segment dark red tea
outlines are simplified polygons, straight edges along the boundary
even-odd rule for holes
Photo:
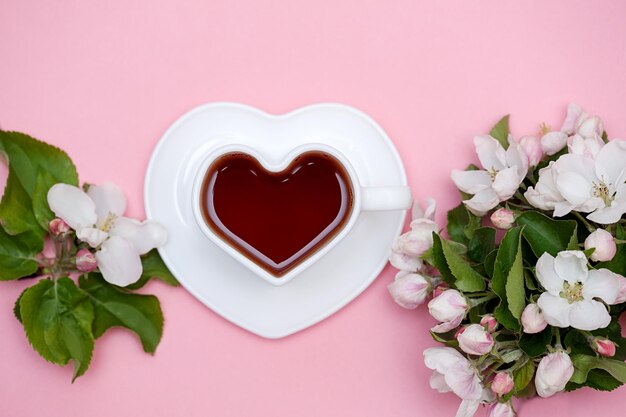
[[[350,179],[344,167],[335,157],[320,151],[302,153],[284,170],[277,173],[268,171],[253,157],[244,153],[229,153],[218,158],[208,169],[203,184],[201,204],[205,221],[216,234],[250,259],[275,276],[280,277],[307,258],[338,233],[346,223],[351,213],[353,202],[353,191]]]

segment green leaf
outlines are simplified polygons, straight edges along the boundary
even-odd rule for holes
[[[110,284],[105,281],[100,274],[93,273],[79,277],[79,285],[89,296],[95,309],[95,319],[93,323],[93,337],[98,338],[110,328],[116,326],[124,327],[138,334],[145,352],[154,353],[161,339],[163,327],[163,317],[159,301],[155,296],[136,294]]]
[[[484,267],[486,272],[489,277],[494,277],[495,262],[497,255],[498,250],[494,249],[486,256],[484,263]]]
[[[4,193],[0,202],[0,223],[7,233],[14,235],[30,231],[34,231],[43,236],[42,230],[38,227],[31,205],[31,198],[26,192],[17,178],[12,165],[9,169],[9,173]]]
[[[48,226],[51,220],[55,217],[53,212],[50,210],[47,199],[48,190],[57,182],[47,171],[42,171],[38,175],[32,199],[32,203],[34,215],[37,221],[43,230],[48,230]]]
[[[140,258],[142,261],[143,271],[140,280],[133,284],[126,287],[126,288],[134,290],[142,287],[153,278],[155,278],[171,286],[178,286],[179,284],[175,277],[174,277],[165,264],[155,248]]]
[[[462,258],[445,239],[440,239],[441,245],[447,263],[453,276],[456,278],[455,285],[458,289],[464,292],[475,292],[484,290],[486,285],[485,283],[486,279],[471,267],[468,261]]]
[[[626,363],[621,361],[579,354],[575,354],[571,358],[575,368],[575,371],[570,381],[577,384],[584,384],[587,380],[589,370],[596,369],[604,370],[621,383],[626,383]]]
[[[28,195],[32,196],[35,189],[38,174],[43,171],[47,172],[57,181],[78,186],[78,177],[75,166],[67,154],[60,149],[19,132],[9,132],[0,130],[0,151],[4,152],[15,175]]]
[[[28,289],[28,288],[24,290],[20,293],[14,304],[13,311],[14,315],[19,322],[21,323],[22,321],[20,309],[20,303],[22,298],[24,294]]]
[[[623,383],[619,381],[615,378],[609,373],[603,370],[599,369],[593,369],[589,371],[585,385],[593,389],[603,391],[612,391],[620,387]]]
[[[9,164],[9,174],[5,191],[0,204],[0,220],[8,233],[13,235],[29,231],[43,236],[43,232],[47,230],[47,224],[42,224],[42,219],[36,218],[37,211],[42,214],[41,205],[47,206],[46,195],[48,190],[37,180],[41,177],[49,177],[46,184],[62,182],[78,186],[78,178],[75,166],[67,154],[55,147],[18,132],[8,132],[0,130],[0,150],[6,157]]]
[[[525,226],[523,233],[525,239],[531,247],[534,254],[539,258],[545,251],[555,257],[558,252],[569,249],[578,249],[577,232],[577,222],[573,220],[554,220],[536,211],[527,211],[517,218],[517,223],[521,226]]]
[[[519,241],[515,258],[507,277],[505,288],[506,292],[507,302],[509,310],[514,317],[519,320],[526,304],[525,299],[524,273],[523,264],[521,240]],[[522,234],[523,232],[523,225],[522,227]]]
[[[476,262],[483,263],[490,252],[495,249],[495,245],[496,229],[489,227],[484,227],[476,230],[469,242],[468,247],[468,257]]]
[[[539,356],[543,354],[547,351],[547,346],[551,344],[552,338],[552,329],[548,327],[541,332],[536,334],[531,334],[523,333],[521,337],[519,342],[519,346],[527,355],[531,357],[535,357]]]
[[[73,380],[82,375],[87,370],[93,353],[94,341],[91,328],[94,317],[93,307],[87,298],[87,294],[77,287],[71,279],[64,277],[56,280],[44,279],[34,286],[27,289],[20,299],[20,314],[28,340],[36,351],[48,361],[61,365],[65,365],[73,359],[74,369]]]
[[[509,230],[505,235],[501,242],[496,257],[491,285],[492,289],[500,299],[500,304],[496,307],[495,314],[498,321],[505,327],[510,330],[516,331],[520,330],[519,320],[514,316],[509,308],[507,293],[507,279],[519,253],[522,231],[522,227],[516,227]]]
[[[13,236],[9,235],[0,226],[0,281],[11,280],[31,275],[37,271],[39,267],[36,257],[43,249],[43,239],[31,232],[28,232]]]
[[[462,203],[461,204],[447,212],[447,229],[449,237],[453,240],[463,243],[467,243],[468,239],[465,234],[465,228],[469,222],[470,214]]]
[[[525,389],[532,379],[534,375],[535,370],[535,366],[533,360],[528,360],[523,366],[519,368],[513,373],[514,387],[516,392],[519,392]]]
[[[443,250],[442,243],[443,239],[435,232],[433,232],[433,240],[432,255],[433,265],[439,270],[442,280],[454,287],[455,284],[455,278],[450,269],[447,263]]]
[[[507,149],[509,145],[508,140],[508,136],[510,132],[509,125],[509,115],[505,115],[507,116],[502,117],[492,129],[489,133],[489,135],[498,140],[503,147]]]

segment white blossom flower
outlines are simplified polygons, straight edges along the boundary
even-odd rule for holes
[[[530,186],[524,194],[524,196],[531,205],[542,210],[554,210],[562,205],[569,207],[560,193],[556,183],[556,176],[558,165],[558,161],[551,161],[548,166],[539,170],[539,180],[535,186]]]
[[[495,138],[487,135],[474,137],[475,148],[482,166],[483,170],[464,171],[460,170],[453,170],[451,176],[457,187],[463,192],[473,195],[471,199],[463,201],[469,211],[481,217],[501,202],[507,200],[512,197],[527,174],[528,168],[528,158],[520,145],[509,135],[509,147],[505,150]]]
[[[528,166],[532,167],[536,166],[541,160],[543,156],[543,150],[541,144],[541,140],[535,136],[530,135],[521,137],[519,141],[521,147],[526,155],[528,159]]]
[[[568,106],[566,119],[565,119],[561,128],[561,131],[569,135],[577,134],[586,139],[591,138],[595,135],[600,136],[602,135],[604,129],[602,120],[597,116],[591,116],[583,110],[580,106],[575,103],[570,103]]]
[[[430,315],[442,323],[435,326],[430,330],[437,333],[444,333],[458,327],[465,316],[469,308],[467,300],[459,291],[453,289],[449,289],[444,291],[439,295],[431,300],[428,305]]]
[[[620,140],[612,140],[599,151],[595,160],[580,155],[572,154],[563,155],[554,163],[540,171],[540,177],[536,188],[530,187],[525,195],[529,202],[534,206],[545,210],[554,209],[554,217],[561,217],[573,210],[590,214],[586,218],[601,224],[609,224],[617,222],[626,211],[626,141]]]
[[[389,260],[394,267],[402,271],[415,272],[423,268],[423,262],[421,257],[433,244],[433,238],[432,233],[439,230],[438,226],[434,221],[436,206],[435,200],[431,199],[427,199],[428,205],[424,212],[416,201],[413,208],[413,219],[410,224],[410,230],[397,238],[392,245],[392,251]]]
[[[452,392],[462,399],[462,401],[457,412],[456,417],[469,417],[473,416],[481,402],[485,403],[493,401],[494,397],[492,392],[484,388],[476,371],[469,361],[453,348],[447,347],[435,347],[424,350],[424,357],[425,365],[430,369],[434,371],[430,379],[430,387],[441,393]]]
[[[535,385],[537,394],[543,398],[547,398],[563,390],[574,372],[574,366],[568,354],[561,350],[559,350],[543,357],[538,365],[535,377]]]
[[[425,277],[419,274],[406,271],[399,271],[396,275],[394,282],[388,285],[388,290],[395,302],[402,307],[409,309],[414,309],[418,306],[424,303],[426,299],[432,290],[432,285]]]
[[[604,303],[609,304],[615,304],[620,288],[620,276],[607,269],[587,270],[587,259],[582,251],[562,251],[554,257],[545,252],[539,259],[536,266],[537,278],[547,292],[542,293],[537,302],[547,323],[557,327],[573,327],[577,329],[590,331],[605,327],[609,325],[611,318]]]
[[[157,223],[150,221],[141,222],[123,216],[126,209],[126,199],[122,190],[113,183],[106,182],[98,186],[92,184],[86,192],[75,186],[59,183],[50,188],[47,196],[49,206],[56,216],[66,222],[75,231],[78,239],[97,249],[95,255],[99,269],[105,280],[119,286],[127,286],[139,280],[142,272],[141,255],[165,243],[167,236],[165,229]]]
[[[515,221],[515,213],[508,209],[504,208],[500,208],[492,213],[490,219],[492,223],[495,227],[503,230],[510,229],[513,225]]]
[[[571,154],[575,154],[583,156],[591,159],[595,159],[600,150],[602,149],[605,144],[599,135],[594,135],[590,138],[585,138],[578,134],[576,134],[567,138],[568,152]]]

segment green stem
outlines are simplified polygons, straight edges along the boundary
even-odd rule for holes
[[[585,226],[590,233],[594,232],[596,230],[580,213],[576,211],[572,211],[572,212]]]

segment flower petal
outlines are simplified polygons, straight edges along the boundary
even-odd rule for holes
[[[467,400],[463,399],[460,404],[455,417],[470,417],[474,416],[480,404],[480,400]]]
[[[109,213],[111,213],[118,217],[123,215],[126,209],[126,198],[122,189],[112,182],[104,182],[99,185],[91,185],[88,190],[87,193],[95,203],[96,207],[96,212],[98,216],[98,224],[101,225],[106,219]]]
[[[557,296],[562,291],[563,287],[564,279],[557,275],[554,267],[555,259],[553,256],[546,252],[545,251],[538,260],[536,266],[536,274],[539,281],[544,288],[550,293]]]
[[[599,298],[608,304],[614,304],[619,294],[620,288],[620,275],[617,274],[607,269],[601,269],[589,271],[587,280],[584,284],[583,289],[583,297],[586,299]]]
[[[572,284],[579,282],[585,282],[588,275],[587,258],[582,251],[560,251],[554,261],[554,269],[558,276]]]
[[[474,144],[481,164],[486,171],[499,171],[506,167],[506,152],[500,143],[494,138],[488,135],[479,135],[474,138]]]
[[[121,217],[116,220],[114,225],[110,231],[111,236],[120,236],[126,238],[135,248],[138,253],[142,255],[157,247],[161,246],[167,241],[167,231],[158,223],[151,221],[140,222],[132,218]]]
[[[537,302],[538,305],[542,311],[544,318],[548,324],[558,327],[568,327],[570,324],[569,312],[573,304],[569,304],[564,298],[547,293],[542,293]]]
[[[625,212],[626,214],[626,199],[622,201],[614,200],[610,207],[602,207],[589,214],[587,218],[592,221],[601,224],[610,224],[617,223],[622,217]]]
[[[410,255],[398,250],[392,250],[390,255],[389,260],[392,266],[400,270],[414,272],[420,269],[423,265],[423,261],[419,258],[415,256]]]
[[[142,266],[139,254],[131,243],[123,237],[117,236],[112,236],[102,244],[99,251],[95,253],[100,271],[107,282],[120,286],[126,286],[138,281],[142,273]]]
[[[483,190],[491,187],[492,181],[488,172],[483,170],[472,170],[468,171],[458,170],[452,170],[451,177],[457,188],[463,192],[471,194],[475,194]]]
[[[79,188],[68,184],[59,183],[52,186],[48,192],[47,196],[48,204],[55,215],[65,221],[73,230],[79,230],[85,227],[92,227],[96,222],[97,218],[95,204],[91,198],[83,191]]]
[[[105,241],[109,234],[100,229],[91,227],[90,227],[77,230],[76,235],[78,239],[89,244],[92,248],[96,248]]]
[[[595,168],[598,178],[604,178],[607,183],[615,181],[618,179],[626,168],[626,141],[622,140],[612,140],[601,149],[597,156]]]
[[[572,171],[565,171],[567,172],[560,173],[557,179],[557,186],[560,193],[566,200],[576,206],[582,205],[593,198],[593,186],[591,182],[581,175]]]
[[[590,331],[607,327],[611,320],[611,318],[605,305],[595,300],[584,300],[582,301],[574,302],[569,312],[570,326],[580,330]]]
[[[561,127],[561,131],[569,134],[573,134],[578,126],[579,119],[581,119],[581,116],[586,117],[588,116],[579,105],[575,103],[569,103],[567,111],[567,115]]]
[[[444,376],[446,383],[456,395],[463,399],[479,400],[482,394],[483,389],[479,378],[471,367],[470,363],[467,361],[457,361],[450,366]]]
[[[521,181],[526,175],[528,171],[528,164],[529,162],[528,157],[522,147],[518,142],[513,139],[512,135],[508,135],[509,148],[506,151],[506,158],[507,166],[512,167],[517,167],[517,173],[521,183]]]
[[[497,173],[493,182],[493,189],[501,201],[507,200],[511,198],[520,185],[520,178],[518,174],[518,168],[515,166],[503,169]]]
[[[478,216],[483,216],[490,210],[498,205],[500,201],[498,197],[493,189],[489,188],[482,191],[476,194],[469,200],[464,200],[463,202],[470,211],[474,214]]]
[[[455,363],[460,361],[463,362],[467,362],[467,359],[462,356],[457,350],[449,347],[434,347],[425,349],[423,353],[425,365],[430,369],[438,372],[444,375],[450,367]]]
[[[435,370],[431,376],[429,383],[431,388],[436,390],[440,393],[446,393],[452,391],[445,381],[444,375],[436,371]]]
[[[417,200],[414,201],[412,209],[411,218],[413,220],[423,218],[434,221],[437,204],[435,199],[429,197],[425,200],[427,205],[424,211],[421,206]]]

